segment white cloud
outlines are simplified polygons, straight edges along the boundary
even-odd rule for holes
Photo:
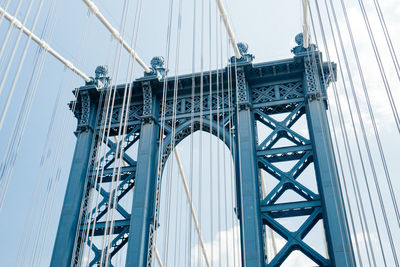
[[[240,259],[240,248],[239,225],[226,231],[220,231],[216,236],[214,240],[205,244],[207,255],[211,262],[211,248],[214,248],[213,252],[212,263],[213,266],[234,266],[233,261],[236,256],[236,266],[241,266]],[[299,251],[294,251],[289,256],[285,262],[281,266],[289,267],[308,266],[315,266],[316,264]],[[197,266],[199,263],[199,258],[198,253],[201,249],[200,245],[192,246],[192,266]],[[267,237],[268,256],[269,260],[273,257],[272,240],[270,236]],[[278,250],[284,246],[286,242],[275,234],[275,240]],[[200,266],[206,266],[203,255],[201,254]],[[221,240],[221,251],[219,248],[219,240]],[[227,263],[227,258],[229,262]]]

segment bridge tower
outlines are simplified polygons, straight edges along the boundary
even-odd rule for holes
[[[152,73],[136,80],[132,84],[116,86],[113,110],[104,110],[111,91],[105,67],[99,67],[96,72],[96,79],[77,90],[76,105],[72,105],[78,124],[76,132],[77,141],[51,262],[52,267],[75,266],[82,258],[83,246],[89,246],[94,256],[90,259],[90,266],[99,265],[105,255],[94,243],[92,239],[103,235],[106,229],[111,228],[113,239],[105,249],[113,258],[125,245],[127,250],[125,267],[150,266],[153,255],[151,250],[155,228],[154,222],[158,201],[157,154],[161,151],[161,166],[171,152],[170,141],[174,137],[176,145],[193,131],[199,130],[201,102],[205,111],[212,107],[212,114],[204,113],[203,130],[210,130],[214,133],[233,130],[235,162],[237,197],[236,213],[240,222],[242,266],[278,266],[295,250],[299,250],[320,266],[356,266],[351,242],[326,112],[327,107],[327,85],[335,79],[335,64],[323,63],[321,54],[313,44],[306,50],[302,45],[302,36],[296,36],[298,46],[293,49],[294,58],[255,64],[245,45],[241,45],[242,60],[237,61],[233,58],[226,68],[217,71],[227,77],[227,72],[232,72],[233,98],[227,97],[229,91],[223,91],[216,95],[216,71],[202,75],[196,74],[179,76],[179,88],[177,102],[176,131],[172,134],[172,94],[174,86],[174,77],[165,78],[165,71],[161,57],[152,61]],[[324,257],[303,240],[319,221],[323,222],[329,257]],[[287,241],[273,259],[266,259],[265,224]],[[126,86],[133,88],[126,120],[126,135],[121,141],[115,138],[120,130],[120,120],[123,113],[123,93]],[[167,86],[166,116],[163,137],[165,142],[160,142],[160,109],[164,81]],[[298,179],[311,165],[314,169],[317,189],[309,188]],[[204,93],[202,102],[196,101],[194,107],[191,103],[192,82],[195,82],[195,98],[199,98],[201,80],[206,89],[212,85],[214,96]],[[292,231],[277,221],[282,218],[296,220],[304,215],[308,217],[297,230]],[[275,179],[278,183],[264,194],[262,187],[262,171]],[[118,215],[110,226],[105,219],[111,211],[109,205],[111,197],[116,199],[115,211]],[[294,192],[302,199],[298,201],[281,201],[281,196],[289,190]],[[113,174],[114,164],[121,155],[125,165],[119,169],[120,177],[117,181]],[[300,132],[291,127],[305,115],[307,130]],[[216,120],[217,102],[225,106],[225,121]],[[120,202],[133,191],[131,210],[126,210]],[[97,192],[100,196],[98,207],[89,207],[88,202]],[[97,146],[100,142],[107,147],[106,155],[98,155]],[[287,172],[279,167],[282,162],[296,162]],[[137,160],[129,155],[129,149],[136,145],[138,153]],[[266,137],[260,134],[261,125],[271,130]],[[117,183],[116,191],[106,191],[111,182]],[[109,139],[103,138],[101,132],[104,128],[109,134]],[[109,123],[104,124],[104,116],[110,116]],[[123,146],[122,155],[119,150],[118,141]],[[93,234],[93,238],[85,236],[88,231]],[[232,112],[227,111],[231,100]],[[278,120],[275,115],[285,116]]]

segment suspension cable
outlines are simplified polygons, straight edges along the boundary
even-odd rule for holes
[[[209,32],[208,31],[209,39],[209,72],[208,70],[209,78],[209,111],[209,137],[209,179],[210,201],[209,205],[210,211],[210,218],[209,216],[210,224],[210,229],[211,251],[210,250],[211,257],[211,265],[213,265],[214,256],[214,252],[213,231],[214,233],[213,220],[214,222],[213,213],[214,209],[213,188],[214,187],[212,182],[213,180],[213,152],[212,139],[213,137],[212,132],[213,114],[212,116],[213,101],[212,78],[212,25],[211,27],[212,21],[212,13],[211,0],[209,0],[208,10],[208,14]],[[219,215],[219,206],[217,203],[217,212]]]
[[[156,246],[155,248],[155,253],[156,259],[160,267],[164,267],[163,266],[158,250]]]
[[[303,47],[306,49],[308,49],[309,45],[309,33],[308,16],[308,7],[309,5],[308,0],[303,0]]]
[[[334,138],[334,142],[336,149],[338,158],[339,168],[340,172],[342,176],[344,190],[346,197],[347,202],[347,206],[349,210],[350,220],[354,235],[356,234],[355,224],[354,223],[355,221],[353,215],[352,208],[350,204],[350,200],[348,192],[347,185],[344,172],[344,166],[341,155],[339,147],[338,137],[337,136],[335,126],[331,109],[328,109],[331,123],[332,127],[332,131]],[[330,56],[327,47],[326,43],[326,39],[324,39],[324,43],[327,56],[329,73],[333,77],[334,73],[333,72],[332,64],[330,60]],[[316,33],[316,27],[314,23],[312,12],[310,12],[310,16],[312,25],[313,32],[317,47],[319,47],[318,41]],[[353,238],[356,246],[357,255],[361,266],[363,266],[360,252],[359,243],[357,238]],[[322,55],[318,54],[320,64],[321,72],[323,72],[323,68],[321,56]],[[325,88],[329,87],[324,75],[322,75]],[[335,92],[337,92],[336,83],[334,80],[332,83]],[[338,103],[338,99],[337,99],[335,94],[336,103]],[[339,116],[340,118],[340,110],[338,110]],[[346,147],[346,151],[348,153],[347,148]],[[347,158],[349,157],[347,153]],[[322,36],[325,38],[325,35]],[[324,33],[323,29],[322,30]],[[339,106],[340,108],[340,103]]]
[[[152,71],[137,54],[133,48],[125,41],[121,35],[102,14],[94,3],[90,0],[82,0],[95,15],[100,21],[109,31],[122,45],[125,50],[142,66],[146,73],[150,73]]]
[[[378,0],[373,0],[374,2],[375,8],[377,12],[380,22],[387,43],[396,72],[399,79],[400,81],[400,66],[395,49],[394,48],[392,40],[386,25],[386,22],[384,17],[379,3]]]
[[[201,245],[203,255],[205,259],[206,263],[207,266],[210,267],[210,263],[207,255],[204,242],[201,235],[201,231],[199,225],[192,201],[189,190],[186,180],[182,165],[176,148],[174,151],[175,156],[178,166],[182,182],[184,187],[187,200],[190,206],[193,221],[194,221],[196,231],[198,235],[199,241]]]
[[[371,259],[376,267],[375,260],[369,230],[365,213],[364,203],[362,200],[361,194],[356,171],[352,151],[350,145],[346,124],[344,123],[345,119],[344,120],[341,104],[335,84],[334,85],[335,100],[338,108],[338,112],[341,124],[343,140],[345,141],[345,145],[347,157],[349,163],[349,167],[351,174],[353,190],[356,194],[356,200],[362,232],[363,236],[369,263],[370,267],[372,265]],[[347,90],[346,79],[345,81],[342,65],[340,60],[338,60],[338,64],[340,76],[343,84],[344,90],[347,96]],[[330,20],[329,26],[333,38],[333,42],[337,58],[340,59],[335,35],[334,34],[333,25]],[[316,7],[319,23],[322,30],[323,28],[320,11],[319,7],[316,1]],[[326,42],[325,32],[323,29],[322,34],[324,41],[324,45],[326,46],[325,42]],[[356,139],[357,137],[356,129],[353,122],[353,131]],[[364,164],[363,166],[362,164],[364,177],[366,176]],[[368,239],[369,248],[371,251],[371,256],[368,248],[367,241]],[[349,114],[354,122],[352,113]],[[327,13],[329,20],[330,18],[330,13]],[[347,105],[349,108],[349,101],[347,101]],[[363,221],[365,225],[365,231],[364,228]],[[328,51],[327,47],[325,51]]]
[[[29,36],[24,48],[16,73],[14,77],[14,79],[8,94],[6,102],[3,108],[1,113],[0,124],[0,129],[1,129],[10,104],[12,98],[15,91],[16,85],[23,66],[24,64],[25,59],[31,40],[31,36]],[[13,60],[20,41],[23,33],[24,32],[20,31],[16,42],[9,60],[9,65],[10,67]],[[43,1],[41,1],[38,9],[35,16],[32,28],[32,31],[34,31],[38,21],[41,10],[43,6]],[[8,74],[7,71],[3,78],[3,83],[4,81],[5,82]],[[0,84],[0,91],[2,90],[4,83]],[[26,18],[28,18],[29,14],[30,13],[27,13]]]
[[[2,45],[0,49],[0,58],[3,62],[4,58],[2,56],[7,44],[11,33],[13,29],[14,28],[12,23],[11,22],[8,28],[7,32],[4,38]],[[21,0],[18,4],[14,13],[14,17],[17,17],[19,11],[23,1]],[[0,25],[1,27],[1,22],[3,22],[3,20],[4,16],[1,16]],[[8,4],[7,4],[4,9],[7,10],[8,6]],[[26,13],[28,13],[27,11]],[[0,91],[1,93],[1,89]]]
[[[223,5],[222,0],[216,0],[218,6],[219,12],[220,10],[220,15],[222,18],[227,32],[229,36],[229,39],[234,50],[236,58],[239,59],[242,57],[239,51],[235,37],[232,29],[228,20],[226,11]]]
[[[354,87],[353,80],[350,74],[350,70],[348,64],[348,60],[343,46],[341,34],[338,25],[335,12],[331,1],[330,0],[331,5],[332,13],[334,17],[339,39],[341,46],[346,68],[349,75],[349,80],[351,87],[350,87],[353,95],[354,101],[357,111],[357,113],[361,128],[365,145],[367,152],[368,158],[372,172],[379,200],[381,205],[380,205],[388,235],[389,240],[391,245],[394,259],[397,264],[397,256],[395,251],[391,233],[387,218],[384,202],[383,202],[381,193],[375,168],[370,149],[370,146],[367,138],[364,124],[355,91]],[[384,255],[382,245],[381,239],[374,209],[372,209],[375,225],[377,232],[382,254]],[[365,172],[364,173],[364,176],[371,207],[373,207],[373,202]],[[356,135],[356,142],[358,149],[361,160],[361,154],[358,139]],[[361,162],[364,172],[364,165],[363,160]],[[326,0],[325,0],[325,4],[327,5]],[[346,93],[346,99],[347,97],[347,91]]]
[[[191,115],[190,138],[190,196],[193,192],[193,182],[194,172],[193,168],[194,148],[194,139],[193,135],[194,123],[195,90],[196,84],[195,77],[194,72],[195,74],[196,52],[195,54],[196,48],[196,10],[197,4],[195,0],[193,3],[193,28],[192,33],[193,31],[192,40],[192,80],[191,103],[192,108],[191,111]],[[190,214],[188,213],[189,226],[188,249],[188,261],[187,263],[189,267],[191,263],[192,253],[191,249],[192,243],[192,221],[190,218]],[[190,205],[188,208],[190,209]]]
[[[61,62],[68,68],[84,79],[86,82],[90,82],[91,78],[84,73],[73,65],[70,61],[61,56],[58,52],[53,49],[49,44],[42,40],[36,35],[22,24],[17,18],[11,15],[7,12],[1,7],[0,8],[0,14],[4,16],[13,26],[21,30],[46,51],[52,55]]]

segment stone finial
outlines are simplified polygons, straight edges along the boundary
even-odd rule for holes
[[[242,56],[246,54],[247,54],[248,50],[248,44],[243,42],[239,42],[237,45],[239,51]]]
[[[97,67],[96,67],[95,71],[96,79],[100,79],[103,78],[108,77],[108,66],[106,65],[101,65]]]
[[[161,56],[155,56],[157,57],[153,57],[150,63],[153,69],[165,68],[164,67],[164,58]]]
[[[238,59],[234,57],[231,58],[230,61],[232,64],[236,62],[240,62],[244,63],[247,62],[251,62],[254,58],[254,56],[253,55],[248,53],[248,44],[244,42],[239,42],[238,44],[237,42],[237,47],[242,57],[239,59]]]
[[[101,65],[95,68],[95,81],[97,88],[104,88],[108,87],[109,83],[110,83],[110,79],[108,75],[108,66],[106,65]]]
[[[297,45],[297,46],[292,49],[291,52],[295,54],[295,55],[303,53],[307,51],[308,50],[313,50],[317,47],[313,44],[309,44],[309,45],[308,49],[304,48],[303,43],[304,40],[303,33],[300,33],[295,36],[295,41]],[[309,35],[308,38],[309,41],[311,39]]]
[[[153,57],[150,62],[152,72],[148,74],[146,73],[145,72],[145,76],[148,75],[158,75],[156,76],[161,77],[165,75],[166,70],[164,66],[164,58],[161,56],[155,56],[157,57]]]

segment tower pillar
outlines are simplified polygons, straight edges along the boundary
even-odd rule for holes
[[[306,98],[306,112],[310,138],[312,145],[314,162],[318,188],[320,194],[324,225],[328,247],[328,251],[332,266],[356,266],[352,246],[349,229],[346,218],[345,210],[334,153],[326,111],[327,106],[325,89],[318,74],[318,68],[312,64],[318,64],[310,58],[304,58],[305,69],[304,76],[304,83]]]
[[[156,184],[157,166],[157,159],[159,131],[159,126],[157,122],[158,118],[158,103],[156,97],[151,95],[153,94],[149,82],[143,82],[143,100],[144,104],[138,152],[137,171],[135,181],[130,224],[129,233],[129,239],[125,267],[142,267],[146,266],[149,259],[148,256],[149,247],[152,243],[151,239],[151,234],[154,230],[153,222],[154,216],[154,204]]]
[[[237,134],[237,147],[236,151],[237,155],[237,160],[236,173],[238,174],[237,181],[238,192],[240,228],[241,236],[242,266],[264,266],[264,261],[263,236],[260,211],[260,201],[259,182],[257,160],[256,137],[254,115],[251,110],[250,93],[250,89],[245,79],[244,69],[238,67],[237,74],[237,102],[239,110],[237,114],[236,124]]]
[[[81,244],[76,240],[76,236],[82,202],[85,193],[86,179],[92,148],[92,144],[94,140],[94,127],[96,119],[97,108],[96,104],[91,101],[91,97],[88,91],[80,91],[76,106],[75,115],[79,114],[77,131],[75,133],[77,137],[76,145],[66,191],[58,228],[50,266],[53,267],[67,267],[71,266],[73,256],[74,244]]]

